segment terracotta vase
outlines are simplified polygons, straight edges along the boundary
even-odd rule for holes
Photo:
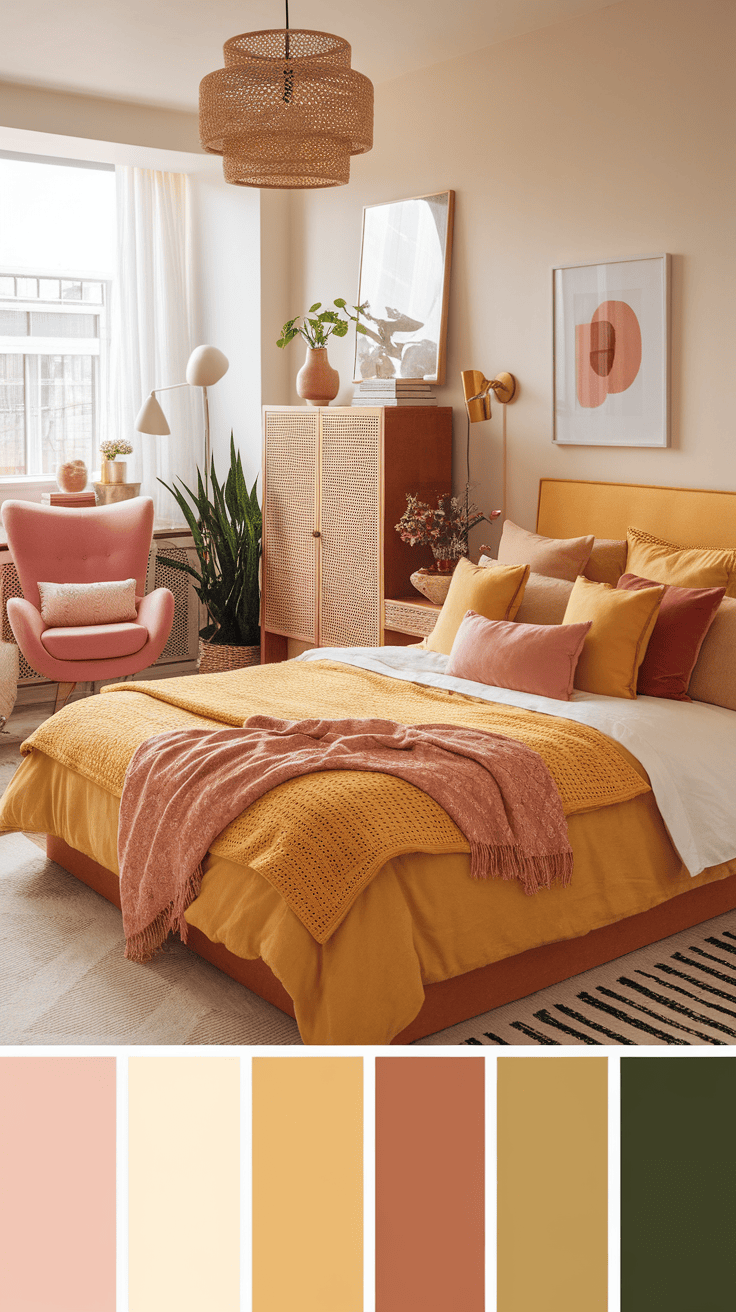
[[[340,384],[338,372],[329,364],[326,347],[311,348],[307,347],[305,362],[296,378],[297,394],[309,404],[316,406],[326,406],[337,396]]]

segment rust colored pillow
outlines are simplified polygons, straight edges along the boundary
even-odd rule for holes
[[[638,671],[637,694],[690,702],[688,686],[701,646],[725,593],[725,588],[695,589],[666,585],[655,625],[642,663]],[[617,585],[618,589],[637,590],[655,587],[653,581],[633,574],[624,574]]]

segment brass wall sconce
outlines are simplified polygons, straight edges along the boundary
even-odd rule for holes
[[[464,370],[461,374],[465,402],[469,420],[472,423],[491,419],[491,392],[500,403],[505,405],[512,401],[516,394],[517,386],[515,377],[507,372],[498,373],[494,379],[486,379],[480,370]]]

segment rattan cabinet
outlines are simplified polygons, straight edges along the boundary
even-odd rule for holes
[[[431,563],[431,553],[402,543],[394,527],[405,508],[407,491],[427,500],[452,489],[452,411],[450,407],[265,407],[263,454],[263,565],[262,660],[282,660],[304,646],[374,646],[411,639],[386,627],[385,601],[412,598],[410,574],[421,565]]]

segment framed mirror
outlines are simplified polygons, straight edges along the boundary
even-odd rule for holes
[[[454,190],[364,207],[358,303],[368,307],[360,319],[366,334],[356,334],[354,382],[372,379],[421,379],[442,384],[445,377],[445,354],[450,264],[454,209]]]

